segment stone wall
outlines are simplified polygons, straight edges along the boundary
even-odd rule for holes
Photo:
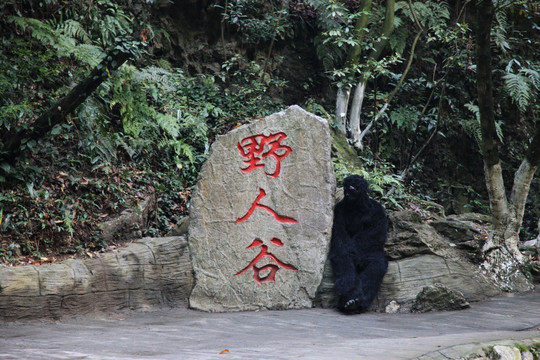
[[[160,306],[175,307],[187,307],[189,296],[194,285],[192,265],[186,239],[183,235],[157,239],[146,238],[109,253],[102,254],[100,258],[69,260],[60,263],[37,266],[0,267],[0,320],[16,320],[26,318],[58,318],[64,315],[81,315],[94,312],[127,309],[149,309]],[[390,213],[390,237],[386,249],[391,259],[381,290],[371,310],[384,311],[391,302],[397,312],[409,312],[417,295],[426,287],[439,284],[451,290],[462,293],[468,301],[475,301],[500,294],[500,289],[468,258],[472,253],[465,238],[473,239],[480,234],[481,229],[473,222],[456,219],[441,220],[434,226],[422,221],[410,212]],[[336,304],[331,269],[327,262],[314,304],[320,307],[331,307]],[[463,238],[449,238],[438,232],[435,228],[444,229],[445,235],[452,226],[462,230]]]
[[[184,236],[162,238],[145,238],[127,246],[92,259],[70,259],[63,262],[38,266],[0,267],[0,320],[14,320],[26,318],[58,318],[64,315],[79,315],[94,312],[127,309],[147,309],[157,306],[187,306],[187,299],[193,285],[192,267],[187,242]]]

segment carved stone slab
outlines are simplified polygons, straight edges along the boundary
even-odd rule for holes
[[[331,138],[327,122],[297,106],[293,106],[284,111],[240,127],[217,139],[211,149],[210,157],[202,168],[190,211],[189,243],[195,275],[195,286],[190,298],[190,306],[196,309],[219,312],[267,309],[310,308],[321,280],[328,247],[332,221],[335,189],[335,180],[331,163]]]

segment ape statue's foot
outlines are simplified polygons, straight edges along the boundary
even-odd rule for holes
[[[342,311],[349,314],[360,313],[363,309],[362,310],[361,299],[359,298],[356,298],[346,301],[342,308]]]

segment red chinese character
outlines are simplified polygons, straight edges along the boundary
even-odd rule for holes
[[[270,212],[275,219],[279,222],[286,223],[297,223],[298,221],[292,218],[284,216],[277,214],[274,210],[269,207],[265,205],[259,204],[259,202],[266,194],[264,189],[260,188],[259,194],[246,214],[236,220],[236,224],[240,223],[248,219],[257,207],[261,208]]]
[[[248,159],[244,161],[248,166],[241,170],[244,172],[249,172],[255,169],[266,166],[260,162],[272,155],[276,162],[275,171],[271,174],[265,171],[265,173],[273,178],[277,178],[280,172],[280,162],[293,151],[291,148],[280,143],[288,136],[283,132],[278,132],[278,133],[267,136],[260,134],[247,137],[237,143],[237,147],[243,157]]]
[[[249,265],[235,274],[235,276],[240,275],[251,269],[253,270],[253,279],[260,285],[263,283],[275,281],[275,276],[280,267],[288,270],[297,271],[297,268],[289,264],[287,264],[281,261],[274,255],[268,252],[268,246],[263,244],[263,242],[259,239],[255,239],[246,249],[254,248],[260,246],[262,251],[251,261]],[[265,257],[267,257],[274,261],[277,264],[269,264],[259,267],[255,264]],[[284,245],[280,239],[276,238],[272,238],[270,241],[272,244],[280,247]],[[268,274],[261,277],[261,273],[266,271],[269,270]]]

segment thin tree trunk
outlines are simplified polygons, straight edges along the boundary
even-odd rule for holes
[[[517,246],[522,216],[522,208],[533,173],[527,159],[517,172],[512,196],[509,203],[506,195],[499,155],[499,142],[495,125],[492,72],[491,63],[491,26],[495,12],[492,0],[477,0],[476,19],[477,24],[476,37],[477,88],[482,137],[482,152],[484,163],[485,178],[490,204],[493,224],[493,228],[483,248],[484,260],[483,267],[490,272],[501,287],[511,291],[530,290],[531,284],[520,270],[520,263],[523,258]]]
[[[358,66],[362,49],[362,43],[365,35],[369,17],[368,13],[372,4],[372,0],[364,0],[361,5],[358,11],[362,13],[355,25],[354,33],[357,44],[351,48],[347,55],[345,66],[351,68]],[[347,117],[349,106],[351,87],[349,86],[338,88],[336,99],[336,109],[335,116],[342,129],[345,134],[347,133],[348,125]]]
[[[347,86],[348,87],[339,87],[337,91],[335,117],[338,122],[343,133],[347,134],[347,118],[348,106],[351,88]]]
[[[353,144],[362,150],[363,145],[362,141],[365,136],[370,130],[371,128],[385,112],[389,105],[389,104],[403,83],[411,67],[415,52],[416,46],[423,29],[417,19],[411,2],[409,2],[415,21],[419,29],[418,33],[416,35],[411,48],[411,52],[405,69],[398,83],[386,100],[384,105],[370,123],[362,130],[360,128],[353,138]],[[360,117],[364,94],[367,81],[367,76],[362,84],[362,97],[355,98],[354,100],[359,102],[356,114],[351,111],[351,118],[357,115],[356,123],[357,121],[360,127]],[[393,24],[392,26],[392,32],[393,30]]]
[[[362,75],[356,86],[350,113],[349,129],[354,146],[361,149],[362,147],[362,139],[365,135],[366,131],[360,128],[360,123],[363,100],[365,95],[365,91],[369,77],[372,75],[369,71]],[[389,38],[394,30],[394,22],[395,0],[386,0],[386,6],[385,17],[381,33],[380,40],[375,45],[373,50],[368,57],[369,60],[378,60],[387,44]],[[373,122],[372,121],[369,126],[370,129]]]
[[[350,113],[349,126],[350,135],[354,145],[358,148],[362,149],[362,144],[360,136],[362,132],[360,121],[363,101],[365,95],[365,91],[367,83],[367,80],[363,78],[356,86],[354,94],[352,101]]]

